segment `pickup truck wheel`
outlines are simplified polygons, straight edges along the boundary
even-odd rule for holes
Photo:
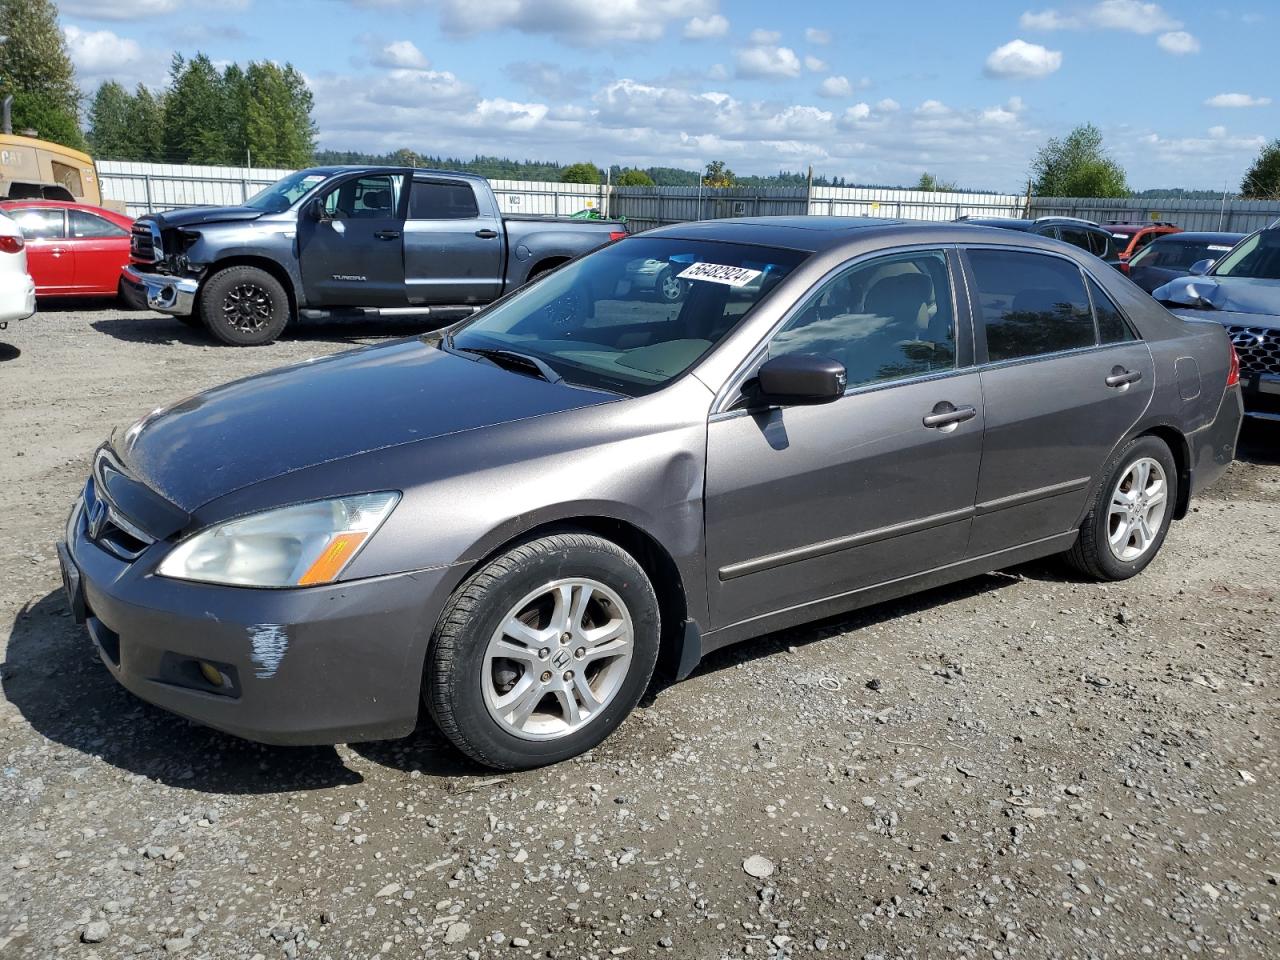
[[[199,302],[199,315],[206,328],[221,342],[237,346],[263,345],[275,341],[283,331],[289,319],[289,300],[283,286],[265,270],[250,266],[233,266],[217,272],[204,283]]]
[[[526,542],[507,551],[464,581],[449,600],[434,631],[424,677],[423,700],[442,732],[463,752],[483,764],[502,769],[526,769],[568,759],[596,746],[615,730],[640,699],[651,678],[659,648],[659,606],[651,583],[637,561],[613,542],[585,533],[561,533]]]

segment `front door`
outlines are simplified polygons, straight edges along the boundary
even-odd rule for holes
[[[506,248],[503,222],[487,193],[479,195],[470,181],[414,176],[405,231],[405,263],[409,300],[415,304],[485,304],[497,299],[502,292]]]
[[[118,290],[122,268],[129,263],[129,231],[105,218],[86,211],[69,209],[67,213],[67,244],[74,252],[75,267],[74,282],[77,292],[83,294],[114,295]]]
[[[329,307],[354,306],[407,306],[403,239],[407,196],[404,175],[380,173],[347,177],[321,196],[324,218],[314,219],[305,209],[298,224],[299,255],[305,295],[309,305]]]
[[[986,428],[970,556],[978,556],[1068,532],[1078,523],[1089,493],[1112,451],[1151,402],[1155,371],[1150,352],[1099,284],[1065,256],[1011,249],[972,249],[967,252],[980,360],[987,353],[981,374],[986,413]]]
[[[770,613],[840,596],[961,560],[969,534],[981,453],[983,407],[979,377],[969,362],[970,347],[966,307],[954,296],[957,259],[942,250],[927,250],[880,257],[848,267],[821,285],[772,338],[767,354],[804,353],[831,357],[845,364],[849,387],[843,398],[826,405],[776,408],[763,412],[733,410],[715,415],[709,425],[706,492],[706,530],[712,626],[718,628],[754,620]]]
[[[14,210],[12,216],[22,230],[26,243],[28,272],[35,282],[38,295],[44,296],[75,293],[75,250],[67,241],[65,214],[64,208],[47,208],[31,207]]]

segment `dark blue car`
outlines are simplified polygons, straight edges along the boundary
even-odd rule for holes
[[[1149,293],[1170,281],[1190,274],[1192,265],[1202,260],[1219,260],[1247,235],[1239,233],[1217,232],[1180,232],[1158,238],[1134,256],[1129,262],[1127,271],[1131,279]]]

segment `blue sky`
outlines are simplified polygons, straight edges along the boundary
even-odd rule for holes
[[[1021,191],[1036,147],[1080,122],[1094,122],[1137,189],[1174,185],[1233,190],[1262,143],[1280,135],[1280,8],[1271,0],[1244,0],[1242,6],[1117,0],[985,3],[734,0],[61,0],[62,25],[86,91],[107,78],[162,85],[171,52],[203,50],[217,61],[290,60],[304,72],[315,91],[320,146],[380,151],[405,146],[428,153],[695,167],[720,158],[742,174],[805,168],[862,182],[909,183],[925,170],[972,188]]]

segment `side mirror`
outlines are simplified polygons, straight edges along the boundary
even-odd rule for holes
[[[309,202],[304,209],[304,216],[309,219],[315,222],[322,222],[331,219],[325,210],[324,198],[315,198]]]
[[[813,355],[787,354],[768,360],[760,368],[757,375],[753,400],[770,405],[811,405],[831,402],[843,396],[847,381],[845,365],[832,359]]]
[[[1189,269],[1189,273],[1194,276],[1204,276],[1214,265],[1217,261],[1211,258],[1207,258],[1194,262]]]

